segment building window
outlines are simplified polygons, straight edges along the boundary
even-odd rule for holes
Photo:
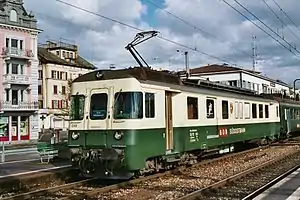
[[[38,85],[38,94],[42,94],[42,86],[40,85]]]
[[[6,38],[6,47],[8,48],[9,47],[10,39],[8,38]]]
[[[58,51],[56,51],[56,55],[59,56],[60,54],[60,52]]]
[[[39,109],[42,109],[43,107],[43,100],[38,100]]]
[[[18,105],[18,90],[12,90],[12,105]]]
[[[53,70],[51,72],[51,78],[53,79],[57,79],[57,71]]]
[[[10,72],[10,63],[6,63],[6,74],[9,74]]]
[[[207,116],[207,118],[214,118],[214,100],[210,99],[207,99],[206,102]]]
[[[24,102],[24,90],[20,90],[20,101],[23,102]]]
[[[269,118],[269,106],[267,105],[265,105],[265,118]]]
[[[263,118],[263,105],[261,104],[259,104],[259,118]]]
[[[73,53],[71,51],[70,56],[72,59],[73,57]]]
[[[187,108],[188,119],[198,119],[198,98],[191,97],[187,97],[187,106],[188,110]]]
[[[66,87],[64,86],[62,86],[62,94],[65,95],[66,93]]]
[[[58,107],[58,100],[52,100],[52,107],[53,109],[57,109]]]
[[[23,75],[24,73],[24,65],[20,65],[20,74]]]
[[[222,103],[222,118],[224,119],[228,119],[229,117],[229,112],[228,108],[229,110],[228,101],[223,100]]]
[[[253,102],[252,107],[252,117],[253,119],[257,118],[257,104],[254,104]]]
[[[17,14],[16,10],[11,10],[10,13],[10,21],[17,22]]]
[[[63,57],[65,57],[65,51],[62,52]]]
[[[145,117],[148,118],[154,118],[155,116],[155,95],[152,93],[145,93]]]
[[[40,81],[43,77],[43,71],[42,70],[38,70],[39,78]]]
[[[14,39],[11,39],[11,47],[16,48],[18,48],[18,40]]]
[[[57,94],[57,85],[54,85],[53,88],[53,94]]]
[[[20,40],[20,49],[23,50],[23,40]]]
[[[18,74],[18,64],[12,64],[12,74]]]

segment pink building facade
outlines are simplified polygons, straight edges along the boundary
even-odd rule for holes
[[[36,19],[31,13],[27,13],[23,5],[23,0],[0,0],[0,67],[0,96],[0,141],[5,141],[11,143],[26,143],[30,141],[36,141],[38,138],[38,68],[39,63],[37,53],[38,33],[40,32],[36,26]]]

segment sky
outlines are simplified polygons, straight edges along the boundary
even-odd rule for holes
[[[24,0],[25,9],[34,13],[38,21],[38,28],[43,30],[39,37],[39,43],[43,43],[47,40],[59,40],[77,44],[81,55],[100,69],[107,69],[112,64],[117,68],[122,68],[138,65],[130,53],[125,49],[126,45],[132,41],[139,30],[147,31],[152,30],[159,31],[159,35],[136,46],[138,51],[152,68],[160,68],[178,71],[184,69],[184,52],[188,51],[190,68],[198,67],[209,64],[221,64],[225,63],[247,69],[252,69],[253,63],[252,55],[253,37],[256,37],[255,43],[257,56],[255,70],[263,72],[262,74],[274,79],[279,79],[291,84],[295,78],[300,78],[300,18],[298,14],[299,0],[188,0],[72,0],[60,0],[86,10],[86,12],[55,0]],[[105,19],[107,17],[122,23]],[[233,9],[237,9],[240,13]]]

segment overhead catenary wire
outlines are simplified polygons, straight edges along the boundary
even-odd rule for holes
[[[265,30],[254,22],[248,17],[245,15],[240,11],[233,6],[225,0],[221,0],[230,7],[241,15],[257,27],[266,34],[270,37],[280,45],[286,49],[290,52],[294,54],[296,57],[300,58],[300,56],[295,53],[292,51],[281,42],[272,35]]]
[[[294,36],[294,37],[300,41],[300,38],[290,29],[291,28],[287,26],[287,25],[276,13],[265,0],[262,0],[263,2],[267,7],[275,16],[279,21],[287,27],[288,30],[289,28],[289,30]]]
[[[169,15],[177,19],[187,25],[190,26],[195,29],[203,33],[208,36],[217,40],[222,43],[225,43],[221,39],[214,35],[204,30],[203,29],[198,27],[199,26],[194,25],[181,17],[165,9],[161,6],[160,6],[152,0],[144,0],[146,1],[150,3],[150,4],[163,11]],[[251,54],[239,49],[238,49],[234,46],[230,44],[227,45],[233,48],[238,52],[242,52],[243,54],[249,56],[247,57],[252,57]]]
[[[133,29],[137,31],[146,31],[144,30],[129,24],[122,22],[118,20],[113,19],[92,11],[85,9],[73,4],[60,0],[55,0],[58,2],[77,9],[83,11],[97,16],[105,19],[116,23],[127,27]],[[163,35],[160,35],[156,36],[160,39],[173,44],[196,52],[218,60],[224,62],[228,64],[230,64],[231,63],[227,61],[229,60],[226,60],[217,56],[212,55],[208,53],[204,52],[189,46],[172,40],[162,36]]]
[[[281,7],[277,2],[276,0],[272,0],[280,10],[282,12],[283,12],[284,15],[293,23],[296,28],[300,31],[300,29],[298,25],[296,25],[296,24],[289,16]]]
[[[289,45],[290,48],[292,45],[278,34],[278,33],[271,28],[265,23],[254,14],[248,9],[238,1],[236,0],[234,0],[236,3],[250,14],[261,23],[266,27],[272,32],[276,35],[286,43]],[[288,48],[287,49],[292,52],[292,50]],[[300,53],[296,48],[295,50],[299,53]]]

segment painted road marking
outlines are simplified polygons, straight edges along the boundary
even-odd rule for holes
[[[288,176],[277,183],[270,188],[265,191],[261,194],[254,198],[253,200],[260,200],[266,197],[272,192],[276,190],[280,189],[281,186],[292,179],[300,173],[300,169],[299,169],[295,171]],[[298,198],[297,200],[299,199],[299,195]],[[290,198],[289,200],[291,200]]]
[[[73,165],[65,165],[56,167],[48,168],[37,170],[24,172],[13,174],[6,175],[4,176],[0,176],[0,180],[1,179],[9,177],[24,175],[35,173],[39,172],[48,171],[56,169],[67,168],[67,167],[71,167]]]

